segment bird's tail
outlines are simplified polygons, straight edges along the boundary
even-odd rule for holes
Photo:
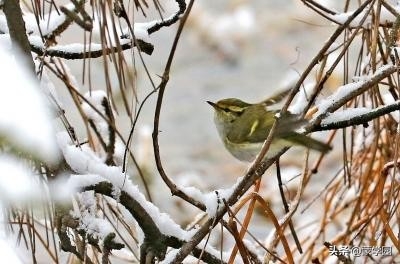
[[[325,153],[329,152],[332,148],[331,146],[327,144],[312,138],[305,135],[294,132],[293,133],[293,134],[288,136],[286,139],[294,144],[299,145],[305,146],[305,147]]]

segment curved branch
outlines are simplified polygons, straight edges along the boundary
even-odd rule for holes
[[[157,31],[163,27],[169,26],[177,22],[181,15],[185,12],[186,8],[186,4],[184,0],[176,0],[177,4],[178,2],[179,9],[176,13],[169,18],[166,19],[155,23],[155,24],[147,29],[147,31],[149,35]]]
[[[206,210],[206,206],[201,202],[196,200],[189,196],[177,187],[177,186],[172,180],[166,173],[162,165],[159,146],[158,142],[159,126],[159,122],[161,110],[162,103],[164,94],[169,78],[169,74],[171,67],[174,55],[176,50],[180,35],[182,31],[187,18],[193,4],[193,0],[189,4],[186,12],[180,24],[173,43],[164,71],[160,85],[157,88],[159,89],[156,106],[154,117],[152,139],[153,137],[153,145],[154,153],[157,169],[161,177],[168,187],[173,195],[175,195],[183,199],[193,205],[204,211]]]

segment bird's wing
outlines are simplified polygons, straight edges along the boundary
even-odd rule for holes
[[[227,135],[228,140],[234,143],[242,143],[246,142],[251,143],[257,143],[262,142],[266,139],[275,120],[275,115],[278,111],[266,111],[264,107],[260,106],[249,109],[246,110],[241,117],[234,122],[231,129]],[[303,119],[299,119],[297,115],[287,113],[278,124],[277,131],[276,129],[275,137],[283,138],[285,137],[298,128],[306,123],[307,121]]]
[[[276,104],[280,102],[290,93],[291,89],[292,88],[287,88],[289,89],[282,90],[259,103],[266,105],[264,106],[270,106]]]

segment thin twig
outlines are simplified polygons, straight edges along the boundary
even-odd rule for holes
[[[196,200],[180,190],[177,186],[172,180],[166,173],[162,165],[160,154],[160,150],[158,141],[159,129],[159,123],[163,98],[169,78],[169,75],[173,60],[177,47],[178,42],[184,26],[188,16],[190,12],[194,2],[194,0],[191,0],[188,5],[186,12],[182,18],[180,23],[172,45],[171,49],[162,77],[161,82],[158,87],[159,90],[157,99],[153,125],[153,131],[152,135],[153,139],[153,145],[154,153],[157,169],[161,177],[168,187],[173,195],[175,195],[181,198],[199,208],[204,211],[206,210],[206,206],[201,202]]]

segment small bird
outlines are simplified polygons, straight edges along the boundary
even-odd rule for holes
[[[220,136],[227,150],[235,157],[239,160],[250,162],[254,160],[260,151],[263,144],[268,136],[273,124],[275,120],[275,115],[280,111],[268,110],[267,106],[274,104],[287,94],[281,93],[260,103],[250,104],[235,98],[230,98],[221,100],[216,103],[207,101],[215,110],[214,121]],[[288,112],[281,116],[276,129],[273,140],[267,153],[264,159],[272,157],[276,154],[283,148],[295,145],[299,145],[325,153],[332,149],[329,145],[297,132],[295,130],[306,124],[306,120],[297,115]]]

